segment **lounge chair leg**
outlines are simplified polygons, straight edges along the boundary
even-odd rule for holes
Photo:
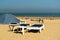
[[[10,24],[9,26],[10,31],[11,29]]]
[[[14,30],[17,28],[15,27],[12,29],[14,33]]]
[[[24,28],[22,28],[22,33],[24,36]]]
[[[14,33],[14,28],[13,31]]]
[[[41,29],[40,28],[39,33],[41,33]]]
[[[14,27],[13,25],[12,30],[13,32]]]

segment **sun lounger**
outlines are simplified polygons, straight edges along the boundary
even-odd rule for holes
[[[9,29],[12,30],[13,30],[15,26],[20,26],[20,24],[24,24],[25,22],[24,21],[20,21],[20,23],[9,23]],[[11,27],[12,25],[12,29]]]
[[[30,25],[28,24],[20,24],[19,26],[15,26],[13,29],[13,33],[15,29],[20,28],[23,30],[21,31],[24,36],[24,29],[28,28],[26,27]]]
[[[44,30],[44,25],[42,24],[33,24],[35,25],[30,25],[32,26],[26,28],[29,30],[39,30],[40,33],[43,28]]]

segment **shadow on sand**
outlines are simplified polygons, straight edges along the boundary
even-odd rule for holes
[[[27,31],[24,32],[33,33],[39,33],[39,30],[29,30]],[[15,28],[14,33],[18,34],[22,34],[21,29],[16,29]],[[9,32],[13,32],[13,30],[8,30]]]
[[[27,32],[32,33],[38,33],[40,31],[38,30],[30,30]]]

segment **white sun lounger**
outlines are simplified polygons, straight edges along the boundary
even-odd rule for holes
[[[13,33],[15,29],[20,28],[23,30],[21,31],[24,36],[24,29],[27,27],[21,26],[15,26],[13,30]]]
[[[19,26],[15,26],[13,29],[13,33],[15,29],[20,28],[23,30],[21,31],[23,35],[24,35],[24,33],[25,29],[24,31],[25,27],[27,30],[27,26],[30,24],[21,24],[23,25],[20,24]]]
[[[35,25],[33,25],[29,27],[26,28],[29,30],[39,30],[40,33],[43,28],[44,30],[44,25],[42,23],[40,26],[37,24]],[[38,28],[38,26],[39,26],[39,27]]]

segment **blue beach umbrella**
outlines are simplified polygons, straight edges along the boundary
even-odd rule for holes
[[[0,16],[0,24],[4,24],[15,23],[19,23],[20,21],[16,18],[17,17],[11,14],[4,14]]]

